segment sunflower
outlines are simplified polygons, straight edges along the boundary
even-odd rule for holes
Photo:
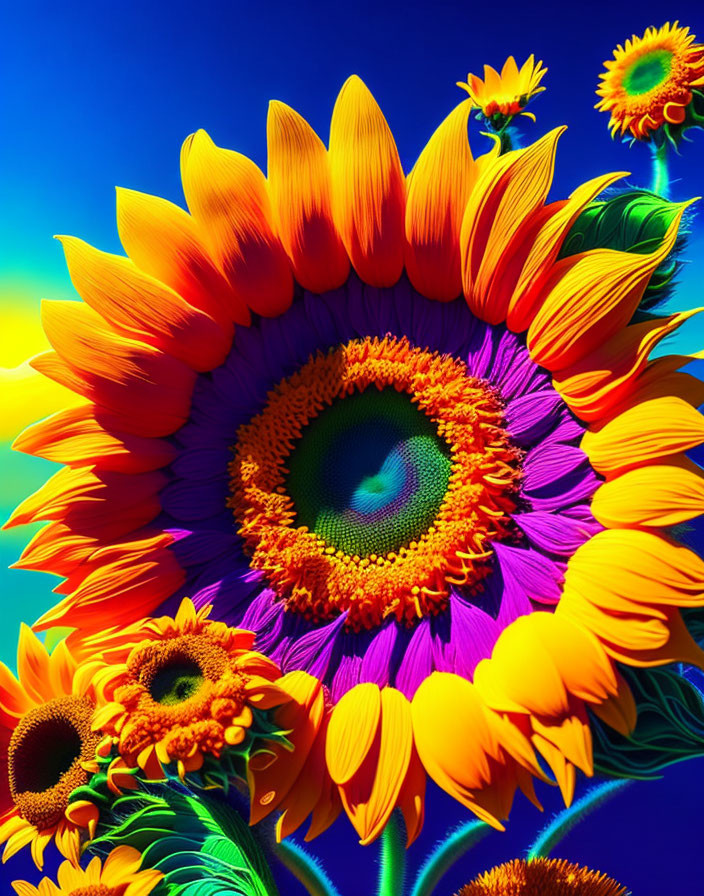
[[[148,869],[140,871],[142,857],[138,850],[124,845],[111,850],[103,864],[97,855],[89,863],[85,869],[73,866],[69,861],[62,863],[58,870],[56,884],[48,878],[43,878],[36,887],[24,881],[14,881],[12,885],[18,896],[146,896],[153,891],[164,875],[158,871]]]
[[[627,889],[605,875],[562,859],[539,858],[527,861],[517,859],[499,866],[481,875],[474,881],[461,889],[456,896],[625,896]]]
[[[550,767],[569,802],[577,769],[593,774],[588,709],[624,733],[635,724],[635,702],[615,662],[638,666],[703,659],[680,617],[680,608],[704,604],[704,563],[663,530],[702,512],[701,478],[680,453],[704,440],[704,422],[692,406],[695,380],[677,370],[686,358],[648,359],[653,346],[695,312],[631,322],[651,276],[674,246],[685,204],[673,207],[672,224],[647,254],[601,247],[559,258],[562,242],[585,205],[622,175],[607,174],[579,186],[568,200],[547,204],[561,127],[522,150],[473,159],[467,136],[470,99],[449,112],[405,178],[390,129],[369,90],[354,76],[341,89],[332,117],[329,151],[299,114],[279,102],[270,106],[268,178],[243,155],[217,147],[202,130],[186,140],[180,160],[189,213],[159,198],[120,190],[117,223],[129,259],[103,253],[74,238],[62,238],[71,277],[84,302],[45,302],[43,323],[55,350],[33,359],[34,366],[85,396],[86,402],[37,424],[20,436],[16,447],[68,465],[16,510],[10,524],[50,520],[25,551],[20,565],[62,573],[64,597],[36,626],[72,625],[71,643],[84,642],[107,619],[119,629],[161,606],[172,613],[185,592],[227,625],[255,632],[255,646],[290,676],[305,722],[291,736],[296,762],[279,745],[252,764],[252,819],[281,810],[286,833],[313,813],[312,836],[342,805],[365,844],[377,837],[398,805],[411,840],[422,826],[426,775],[491,825],[502,827],[517,787],[533,798],[532,781]]]
[[[113,740],[120,757],[109,765],[117,789],[122,781],[129,785],[128,769],[140,768],[150,780],[163,779],[165,767],[174,764],[182,780],[187,772],[201,771],[207,758],[219,759],[232,748],[243,754],[259,738],[284,739],[280,728],[266,723],[264,711],[291,701],[285,687],[277,684],[281,672],[267,657],[250,650],[254,637],[253,633],[230,628],[225,623],[208,620],[210,606],[196,612],[192,602],[184,598],[174,618],[166,617],[145,620],[121,635],[121,648],[108,642],[114,653],[109,663],[99,657],[82,665],[82,674],[92,679],[99,700],[92,726],[106,735],[99,752],[105,753]],[[116,662],[119,648],[124,662]],[[98,651],[99,639],[94,639]]]
[[[78,863],[81,829],[85,824],[86,811],[92,817],[91,807],[82,803],[78,809],[81,824],[70,821],[65,814],[71,792],[87,782],[89,775],[85,766],[93,760],[100,737],[91,727],[95,702],[92,692],[76,673],[76,662],[62,642],[51,654],[24,624],[21,629],[18,650],[18,679],[0,663],[0,747],[2,755],[0,774],[0,843],[6,843],[3,855],[4,862],[26,845],[30,845],[32,857],[39,868],[43,866],[43,852],[53,838],[60,852],[74,864]]]
[[[687,115],[694,98],[704,99],[704,45],[695,43],[695,35],[689,33],[689,28],[667,23],[659,29],[650,26],[640,38],[634,35],[622,45],[617,46],[612,60],[604,62],[606,70],[600,76],[601,82],[596,92],[601,98],[595,108],[611,113],[609,125],[612,135],[629,133],[634,139],[647,140],[653,138],[661,131],[672,137],[678,135],[678,128],[685,124]]]
[[[540,84],[547,71],[540,60],[537,64],[532,53],[519,69],[513,56],[509,56],[503,65],[500,75],[492,66],[484,65],[484,80],[469,72],[466,82],[457,82],[457,85],[468,93],[474,107],[480,110],[487,120],[503,123],[519,114],[535,119],[535,115],[523,110],[534,97],[546,88]]]

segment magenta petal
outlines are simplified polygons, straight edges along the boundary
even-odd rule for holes
[[[530,549],[524,549],[496,543],[494,547],[502,572],[505,585],[521,589],[529,600],[547,604],[556,604],[561,596],[564,577],[561,565],[542,554]]]
[[[377,683],[381,688],[389,683],[391,678],[391,667],[399,630],[398,624],[395,619],[389,619],[383,623],[382,627],[374,634],[364,654],[360,671],[360,681]]]
[[[394,686],[402,691],[409,700],[413,697],[417,689],[433,670],[433,657],[430,621],[428,617],[424,617],[417,623],[407,647],[395,678]]]

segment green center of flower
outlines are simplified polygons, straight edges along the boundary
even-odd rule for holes
[[[289,459],[287,489],[296,508],[296,524],[307,528],[322,538],[330,547],[358,557],[383,556],[419,539],[434,522],[448,488],[451,465],[449,446],[439,436],[431,420],[412,401],[407,393],[388,388],[381,390],[371,387],[363,392],[340,398],[318,415],[304,431]]]
[[[187,659],[173,661],[159,669],[152,679],[149,690],[154,701],[164,705],[175,705],[184,702],[197,694],[204,681],[204,677],[200,668],[195,662]]]
[[[623,85],[627,94],[631,96],[637,96],[645,94],[661,85],[669,77],[673,58],[673,54],[670,50],[661,49],[652,51],[642,56],[633,63],[625,73],[623,80]]]

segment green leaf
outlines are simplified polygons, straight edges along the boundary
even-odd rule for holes
[[[592,715],[590,720],[593,734],[595,769],[604,774],[639,779],[654,779],[663,768],[684,759],[704,755],[704,703],[701,692],[673,666],[644,669],[632,669],[620,666],[619,670],[632,689],[638,708],[638,718],[636,728],[630,737],[624,737]]]
[[[561,258],[598,248],[607,248],[641,254],[651,253],[662,243],[666,232],[681,207],[649,191],[641,190],[628,190],[605,200],[595,201],[589,204],[578,217],[565,238],[559,254]],[[640,311],[651,311],[666,299],[674,286],[674,278],[679,268],[678,258],[686,242],[686,229],[682,228],[673,250],[656,269],[645,291],[639,307]]]

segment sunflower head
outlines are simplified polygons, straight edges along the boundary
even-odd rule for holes
[[[12,885],[18,896],[148,896],[164,876],[161,872],[151,869],[139,870],[143,858],[139,851],[129,846],[122,845],[117,847],[110,852],[104,862],[97,856],[91,859],[85,870],[66,861],[60,866],[57,873],[57,884],[48,878],[43,878],[37,888],[24,881],[15,881]]]
[[[204,761],[209,760],[210,775],[216,774],[219,760],[247,757],[260,739],[285,740],[283,732],[269,719],[270,708],[286,703],[290,697],[274,681],[281,675],[277,666],[263,655],[250,650],[254,634],[208,620],[210,606],[197,611],[190,599],[183,600],[175,617],[159,617],[134,627],[134,641],[122,638],[123,663],[91,663],[99,704],[92,727],[107,734],[100,750],[105,753],[113,742],[119,756],[111,766],[112,773],[129,780],[129,768],[139,768],[149,778],[163,778],[165,768],[174,763],[180,777],[203,769]]]
[[[540,84],[547,71],[541,60],[536,63],[532,54],[519,69],[513,56],[509,56],[503,65],[500,75],[492,66],[484,65],[484,80],[469,72],[466,82],[457,82],[457,86],[467,91],[474,107],[479,110],[495,131],[499,131],[509,123],[511,119],[520,114],[535,119],[534,114],[523,111],[529,102],[539,93],[546,89]]]
[[[3,859],[8,858],[29,843],[35,863],[41,868],[45,846],[54,838],[61,853],[77,862],[81,828],[66,817],[70,794],[87,782],[100,735],[92,727],[95,700],[91,689],[83,684],[76,672],[76,663],[63,642],[50,654],[27,627],[23,626],[20,633],[17,680],[5,666],[0,667],[0,737],[6,762],[0,774],[0,811],[4,812],[0,829],[0,842],[6,842]]]
[[[666,24],[660,28],[649,27],[641,38],[634,35],[616,48],[612,59],[605,62],[605,70],[601,75],[597,93],[601,98],[595,108],[610,113],[609,127],[613,136],[617,135],[643,140],[669,138],[676,141],[686,128],[704,123],[704,45],[695,42],[695,35],[675,22]]]
[[[627,889],[605,875],[562,859],[549,859],[539,858],[527,861],[516,859],[501,865],[483,874],[460,890],[457,896],[625,896]]]

